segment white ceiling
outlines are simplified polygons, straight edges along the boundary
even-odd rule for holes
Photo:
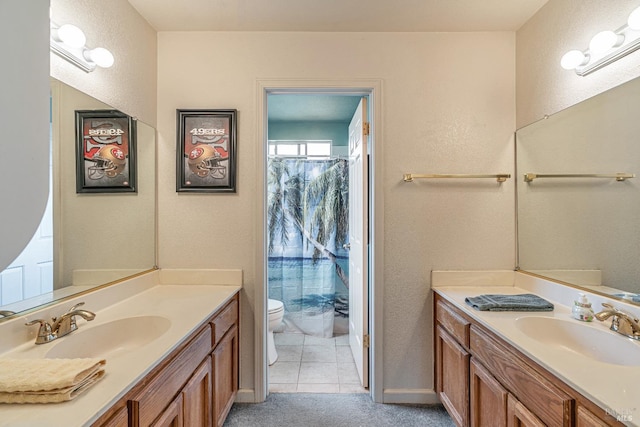
[[[549,0],[129,0],[131,5],[158,31],[310,31],[333,32],[405,32],[516,31]],[[288,95],[269,97],[269,121],[316,121],[320,120],[341,121],[349,120],[357,104],[358,98],[346,97]]]
[[[258,31],[387,32],[480,31],[516,31],[545,4],[548,0],[129,0],[130,4],[158,31]]]

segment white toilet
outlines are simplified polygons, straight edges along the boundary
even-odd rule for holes
[[[268,334],[267,341],[269,366],[275,363],[278,357],[274,341],[273,331],[281,325],[284,314],[284,305],[280,300],[268,299]]]

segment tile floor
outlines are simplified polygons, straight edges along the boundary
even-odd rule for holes
[[[297,333],[274,333],[274,339],[279,357],[276,362],[269,367],[269,392],[276,393],[363,393],[369,392],[361,386],[351,351],[348,341],[348,335],[340,335],[333,338],[320,338]]]

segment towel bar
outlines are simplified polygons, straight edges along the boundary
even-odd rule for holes
[[[417,178],[432,178],[436,179],[445,178],[492,178],[496,179],[500,183],[504,182],[512,176],[509,174],[413,174],[409,173],[403,175],[404,182],[411,182]]]
[[[547,174],[526,173],[524,176],[524,182],[531,182],[536,179],[543,178],[614,178],[618,181],[625,181],[626,179],[635,178],[635,174],[626,173],[606,174]]]

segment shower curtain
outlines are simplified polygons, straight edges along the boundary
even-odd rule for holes
[[[285,307],[284,324],[285,331],[297,332],[320,337],[333,337],[335,317],[344,317],[348,315],[348,289],[337,272],[341,270],[348,277],[348,255],[341,245],[336,245],[336,236],[340,231],[331,225],[333,217],[340,218],[345,214],[348,219],[348,208],[344,201],[348,199],[348,166],[345,160],[339,159],[318,160],[271,158],[268,164],[268,237],[269,249],[268,272],[268,297],[282,301]],[[326,212],[327,206],[331,206],[331,212]]]

